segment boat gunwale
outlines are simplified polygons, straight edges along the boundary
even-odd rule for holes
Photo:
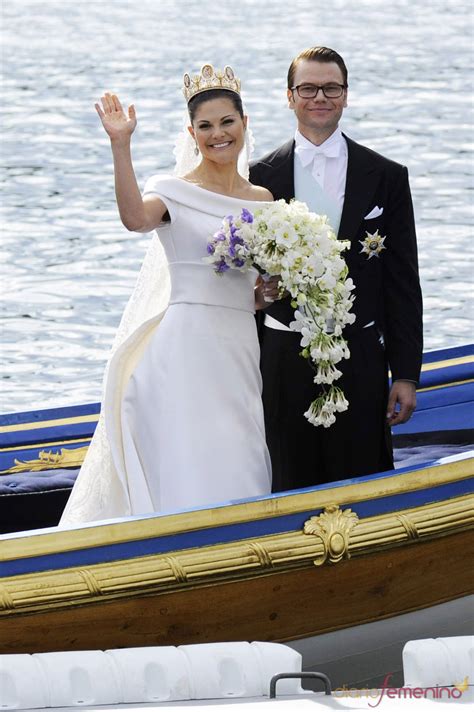
[[[75,528],[34,530],[0,536],[1,551],[0,562],[7,562],[110,546],[180,535],[234,525],[263,521],[295,514],[307,515],[335,504],[351,507],[359,503],[402,495],[407,495],[466,480],[473,476],[474,458],[467,456],[453,462],[409,467],[387,473],[380,473],[339,483],[328,483],[309,490],[280,493],[232,504],[225,504],[212,508],[197,509],[171,514],[152,514],[125,520],[109,520],[104,522],[83,524]]]

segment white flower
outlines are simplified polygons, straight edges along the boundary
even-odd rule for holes
[[[325,290],[335,290],[337,282],[336,278],[331,271],[327,270],[324,274],[318,281],[320,287]]]
[[[323,362],[318,364],[316,376],[314,378],[314,383],[319,384],[332,384],[334,380],[337,380],[343,374],[332,364],[328,362],[324,363]]]
[[[310,408],[304,414],[311,424],[317,426],[321,425],[326,428],[331,426],[336,420],[334,413],[331,408],[324,404],[323,399],[319,398],[311,403]]]
[[[332,407],[338,412],[343,412],[347,410],[348,406],[348,402],[345,398],[342,390],[336,387],[332,386],[329,392],[328,399],[328,403],[331,403]]]
[[[290,327],[292,330],[299,331],[311,324],[311,320],[307,317],[303,311],[297,309],[294,314],[296,320],[290,323]]]

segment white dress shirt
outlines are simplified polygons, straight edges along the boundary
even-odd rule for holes
[[[312,162],[311,174],[328,196],[333,199],[342,212],[345,192],[348,158],[347,144],[340,129],[338,127],[332,135],[321,144],[317,146],[304,137],[297,128],[295,135],[295,161],[299,160],[305,169]]]
[[[345,191],[348,156],[347,144],[338,127],[333,134],[321,144],[317,146],[304,137],[297,128],[295,134],[295,183],[303,181],[303,193],[311,197],[313,192],[318,192],[312,181],[315,180],[334,205],[340,217],[343,207]],[[291,331],[288,327],[269,315],[265,314],[264,322],[267,327],[284,331]],[[296,199],[303,199],[296,188]],[[310,209],[318,209],[311,205],[312,201],[307,199]],[[302,170],[296,164],[298,160]]]

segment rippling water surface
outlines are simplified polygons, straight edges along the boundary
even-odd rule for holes
[[[409,166],[418,228],[421,273],[425,303],[425,343],[429,349],[472,341],[472,263],[469,258],[472,219],[471,94],[472,11],[470,2],[386,0],[293,0],[292,5],[278,1],[140,0],[93,0],[3,0],[4,75],[2,167],[3,223],[1,255],[5,278],[1,318],[3,369],[1,408],[2,412],[99,400],[103,368],[122,309],[130,293],[149,237],[126,232],[118,219],[114,199],[110,149],[92,105],[105,89],[116,91],[125,103],[136,103],[140,123],[134,138],[134,161],[140,184],[154,172],[171,170],[173,138],[180,126],[183,110],[179,84],[184,70],[197,71],[204,61],[233,64],[243,82],[245,98],[257,144],[257,155],[283,142],[294,132],[293,117],[285,105],[285,76],[291,57],[307,45],[324,44],[336,48],[349,66],[350,95],[342,126],[351,137]]]

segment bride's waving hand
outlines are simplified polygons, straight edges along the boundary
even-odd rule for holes
[[[115,94],[106,93],[101,99],[102,109],[98,102],[94,105],[101,120],[104,129],[112,141],[123,139],[128,139],[136,128],[137,122],[135,108],[132,104],[128,109],[128,114],[125,113],[119,100]]]
[[[136,232],[149,232],[156,228],[162,221],[167,211],[166,205],[157,196],[147,196],[144,201],[139,189],[133,167],[131,155],[131,137],[137,125],[136,113],[133,104],[128,109],[128,114],[124,111],[118,98],[115,94],[105,93],[101,99],[102,107],[96,102],[95,107],[104,128],[110,139],[114,163],[115,189],[117,204],[122,222],[128,230]]]

